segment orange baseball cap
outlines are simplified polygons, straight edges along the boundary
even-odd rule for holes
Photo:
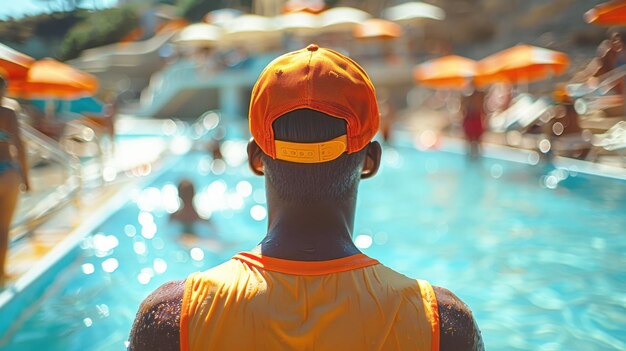
[[[275,159],[301,163],[319,163],[334,160],[345,152],[351,153],[359,151],[369,143],[378,131],[380,118],[373,85],[366,72],[353,60],[337,52],[311,44],[306,48],[283,55],[274,60],[263,70],[252,91],[249,115],[249,123],[251,134],[264,153]],[[275,140],[272,123],[288,112],[304,108],[315,110],[346,121],[346,134],[334,139],[319,143],[300,143]]]

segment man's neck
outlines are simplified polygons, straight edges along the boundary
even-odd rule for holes
[[[273,201],[268,193],[269,218],[268,233],[261,243],[255,250],[267,256],[291,260],[312,261],[329,260],[349,256],[359,253],[352,240],[355,204],[354,199],[342,203],[330,202],[311,204],[288,204],[278,201]]]

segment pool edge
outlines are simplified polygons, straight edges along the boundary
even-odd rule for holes
[[[580,160],[561,156],[557,156],[551,161],[554,168],[596,176],[620,180],[626,180],[626,169],[619,167],[586,160]],[[525,164],[535,166],[543,162],[538,152],[532,150],[517,148],[505,145],[490,143],[483,143],[482,147],[483,151],[482,156],[487,158],[512,162]],[[466,142],[462,139],[446,136],[439,136],[439,143],[430,148],[422,149],[417,147],[414,142],[414,133],[407,131],[394,131],[400,136],[401,140],[399,146],[412,148],[422,152],[444,152],[456,154],[466,154]],[[537,162],[531,162],[530,158],[536,158]]]
[[[92,232],[117,210],[132,200],[128,195],[132,189],[145,187],[176,164],[176,157],[165,157],[161,162],[160,170],[137,182],[133,182],[122,187],[103,205],[90,216],[86,218],[78,227],[73,230],[57,245],[52,249],[34,266],[12,284],[0,292],[0,343],[0,348],[7,343],[13,332],[21,326],[25,311],[45,294],[46,289],[54,282],[57,273],[71,263],[78,255],[78,247],[81,241]]]

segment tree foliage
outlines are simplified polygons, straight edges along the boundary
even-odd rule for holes
[[[178,7],[180,15],[193,22],[201,20],[205,14],[211,11],[226,7],[225,6],[226,1],[222,0],[177,0],[176,6]]]
[[[84,20],[77,24],[68,32],[60,46],[59,55],[60,59],[68,59],[76,57],[83,50],[117,42],[139,25],[139,20],[137,15],[131,7],[122,7],[120,8],[112,8],[88,13]]]
[[[85,14],[85,10],[76,10],[69,12],[62,12],[46,13],[34,16],[30,16],[19,19],[9,19],[5,21],[0,21],[0,38],[9,42],[18,43],[23,43],[32,36],[37,36],[46,38],[63,36],[73,26],[84,19]]]
[[[253,0],[235,0],[237,1],[229,0],[176,0],[175,4],[178,8],[180,15],[193,22],[201,20],[208,12],[219,9],[233,6],[235,2],[235,7],[250,11],[253,6]],[[327,6],[332,7],[338,4],[339,0],[324,0]]]
[[[62,12],[69,12],[73,11],[77,9],[80,3],[84,2],[84,0],[39,0],[37,1],[43,4],[46,4],[49,10],[53,12],[57,11]]]

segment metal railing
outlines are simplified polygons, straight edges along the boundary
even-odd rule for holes
[[[20,121],[20,130],[27,149],[30,164],[43,162],[58,163],[67,174],[62,184],[46,191],[41,198],[37,199],[36,203],[29,207],[18,219],[14,221],[11,230],[12,234],[11,239],[11,245],[17,242],[23,238],[35,228],[60,210],[66,205],[73,202],[77,203],[78,196],[82,188],[81,167],[78,159],[65,152],[60,148],[58,143],[42,133],[27,124]]]

